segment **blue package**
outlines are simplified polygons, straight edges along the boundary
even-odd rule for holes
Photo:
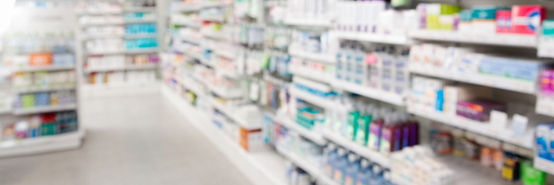
[[[496,57],[483,57],[480,62],[479,67],[479,72],[485,74],[500,76],[510,78],[531,81],[536,81],[538,77],[542,64],[536,61],[530,60],[519,59]]]
[[[554,173],[554,137],[553,139],[554,133],[554,123],[547,123],[543,124],[538,124],[536,127],[536,153],[534,161],[534,167],[549,173]]]

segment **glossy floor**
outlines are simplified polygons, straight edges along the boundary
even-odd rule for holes
[[[144,185],[162,184],[166,185],[177,184],[206,185],[235,184],[252,184],[226,157],[199,132],[181,115],[172,109],[172,106],[158,93],[154,94],[131,95],[124,98],[116,97],[90,99],[83,102],[82,113],[83,121],[87,134],[82,148],[76,150],[39,155],[0,159],[0,185],[29,185],[33,184],[48,185]]]

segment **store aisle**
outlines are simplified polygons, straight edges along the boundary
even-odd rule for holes
[[[78,150],[23,157],[0,159],[0,184],[7,185],[39,184],[44,185],[84,185],[88,184],[117,185],[187,184],[202,185],[237,184],[251,184],[226,157],[191,125],[186,123],[186,119],[173,110],[171,105],[159,94],[154,95],[133,95],[122,98],[105,98],[92,100],[84,102],[83,113],[84,124],[87,129],[87,134],[83,147]]]

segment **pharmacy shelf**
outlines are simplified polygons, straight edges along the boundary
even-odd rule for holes
[[[0,143],[0,157],[7,157],[27,155],[34,154],[50,152],[66,150],[79,148],[83,139],[85,135],[84,129],[78,129],[80,130],[70,133],[66,133],[57,135],[49,136],[43,136],[35,138],[30,138],[22,140],[12,141],[5,141]]]
[[[191,21],[173,21],[172,19],[171,23],[172,25],[185,26],[195,28],[200,28],[201,26],[201,24],[197,22]]]
[[[491,123],[486,122],[482,122],[476,121],[455,115],[449,115],[442,112],[434,111],[416,107],[408,105],[408,112],[417,116],[446,124],[455,127],[459,128],[475,133],[495,139],[511,144],[519,146],[524,148],[531,149],[533,148],[533,131],[529,130],[524,134],[527,136],[515,136],[511,134],[511,130],[507,128],[494,128]]]
[[[84,72],[87,73],[101,72],[118,71],[137,70],[143,70],[156,69],[158,65],[156,64],[148,64],[144,65],[132,65],[120,66],[110,67],[94,68],[90,68],[84,69]]]
[[[502,184],[522,185],[521,181],[513,183],[509,183],[501,177],[501,172],[493,168],[483,167],[480,163],[476,161],[472,161],[466,158],[453,156],[436,156],[439,160],[455,173],[452,181],[452,185],[473,185],[480,184],[482,185],[487,184],[504,185]]]
[[[283,116],[279,116],[276,121],[280,123],[286,127],[292,130],[302,136],[310,140],[319,145],[325,145],[327,142],[323,136],[318,130],[314,130],[314,129],[310,130],[298,124],[293,120],[290,118]]]
[[[199,18],[203,21],[218,22],[223,22],[225,21],[225,17],[223,16],[214,16],[212,17],[201,17]]]
[[[234,90],[230,91],[222,88],[217,87],[211,84],[204,81],[203,81],[209,90],[219,97],[226,99],[235,99],[240,98],[243,96],[242,92],[238,90]],[[196,78],[199,79],[201,78]]]
[[[70,70],[74,70],[76,66],[72,65],[68,65],[70,66],[45,66],[29,67],[25,67],[17,68],[13,69],[13,71],[18,72],[28,72],[47,71],[55,71]]]
[[[132,83],[121,82],[116,84],[85,84],[80,86],[80,95],[82,98],[97,97],[117,97],[124,96],[130,94],[148,94],[159,93],[160,89],[160,83],[156,81],[152,82]]]
[[[16,115],[27,115],[32,114],[47,113],[56,112],[73,110],[77,109],[77,105],[75,104],[69,104],[65,105],[57,105],[45,107],[41,107],[25,108],[14,109],[13,113]]]
[[[198,11],[202,9],[216,7],[221,7],[228,6],[232,5],[232,2],[214,2],[204,1],[206,2],[190,3],[177,3],[179,2],[173,3],[171,4],[170,9],[171,12],[185,12]]]
[[[336,182],[325,174],[321,169],[323,169],[322,167],[306,160],[302,157],[298,155],[280,148],[281,147],[277,147],[277,151],[288,159],[293,163],[305,171],[313,177],[317,179],[317,181],[323,183],[321,184],[330,185],[338,185],[340,184]]]
[[[482,74],[458,74],[458,73],[445,70],[433,70],[432,68],[423,66],[409,65],[409,72],[413,73],[433,77],[473,84],[478,85],[496,88],[512,91],[529,94],[536,94],[536,84],[532,82],[528,81],[515,79],[511,79],[506,77],[497,76]]]
[[[107,55],[126,54],[147,54],[154,53],[158,52],[158,48],[148,48],[146,49],[137,49],[123,50],[105,51],[90,51],[86,54],[91,55]]]
[[[480,35],[472,34],[467,34],[450,31],[426,30],[417,30],[409,33],[410,37],[414,39],[447,42],[452,42],[472,44],[489,45],[510,47],[531,48],[537,48],[537,37],[532,35],[503,34],[496,34],[488,35],[478,34]]]
[[[88,23],[80,24],[81,27],[85,27],[100,26],[111,26],[116,25],[133,24],[152,23],[156,23],[157,20],[154,18],[150,19],[145,19],[129,20],[125,20],[118,22],[112,22],[94,23]]]
[[[293,65],[289,65],[289,72],[294,75],[310,79],[315,81],[324,83],[329,84],[335,79],[332,73],[323,72],[323,71],[314,70],[308,67],[297,66]]]
[[[399,106],[404,106],[405,104],[405,96],[400,95],[396,94],[393,92],[388,92],[370,87],[358,85],[353,83],[335,80],[332,85],[334,87],[340,89],[360,95],[366,97],[384,102]]]
[[[75,14],[83,16],[87,15],[91,16],[96,15],[112,15],[123,14],[123,12],[122,10],[118,10],[116,11],[76,11]]]
[[[17,88],[14,90],[16,94],[29,93],[43,92],[62,91],[71,90],[75,90],[76,86],[74,85],[66,85],[62,86],[46,87],[41,87],[23,88]]]
[[[181,85],[187,89],[193,92],[198,95],[202,94],[206,94],[205,93],[204,89],[201,84],[190,78],[186,77],[180,77],[176,79],[179,83]]]
[[[251,121],[247,120],[242,117],[237,115],[238,114],[234,111],[238,109],[231,107],[223,104],[214,99],[211,99],[210,101],[214,108],[218,109],[220,111],[226,115],[230,118],[236,123],[242,127],[248,129],[248,130],[259,129],[261,128],[261,124],[262,120],[259,121],[254,123]]]
[[[248,152],[241,148],[237,142],[231,140],[226,136],[211,123],[210,116],[206,113],[193,107],[182,98],[171,90],[168,86],[163,86],[162,93],[169,103],[174,105],[177,110],[181,112],[184,117],[190,121],[185,123],[191,123],[195,128],[206,136],[238,169],[256,184],[277,185],[286,185],[286,163],[284,159],[272,150],[264,147],[252,152]]]
[[[303,51],[300,49],[289,49],[289,54],[292,56],[299,57],[305,59],[312,60],[318,62],[331,63],[335,63],[335,56],[331,54],[325,54],[315,53]]]
[[[295,18],[289,17],[291,18],[286,18],[284,21],[285,24],[297,26],[301,26],[320,27],[331,27],[332,25],[331,21],[322,19],[323,20],[312,19],[314,20],[306,19],[302,19],[297,17]]]
[[[538,95],[537,99],[536,108],[536,112],[543,115],[554,117],[554,97],[550,96]]]
[[[126,7],[124,10],[124,12],[131,12],[129,13],[138,12],[147,12],[145,13],[151,12],[155,12],[156,10],[156,8],[154,7]]]
[[[95,35],[87,36],[81,39],[81,40],[85,40],[104,39],[117,39],[122,38],[127,39],[131,39],[150,38],[156,38],[157,36],[157,34],[126,34],[120,35],[114,34],[112,35]]]
[[[358,32],[338,31],[334,31],[330,33],[339,39],[351,40],[367,42],[380,43],[386,44],[403,45],[409,45],[413,43],[411,39],[406,35],[392,35],[384,34],[368,33]]]
[[[343,106],[338,104],[327,98],[321,97],[310,93],[299,89],[295,87],[291,87],[290,86],[289,91],[293,96],[294,97],[298,98],[317,106],[330,110],[334,110],[343,111],[344,107]]]
[[[323,129],[323,133],[324,137],[337,144],[359,155],[386,168],[390,168],[391,167],[391,163],[390,158],[389,156],[372,150],[367,147],[361,145],[328,130]]]
[[[0,108],[0,115],[7,114],[12,114],[13,110],[10,108]]]

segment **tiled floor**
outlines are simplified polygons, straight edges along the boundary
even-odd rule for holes
[[[200,133],[180,115],[172,107],[159,93],[150,95],[133,95],[122,98],[104,98],[85,101],[82,106],[84,123],[87,133],[83,147],[76,150],[39,155],[0,159],[0,185],[6,185],[113,185],[155,185],[188,184],[192,185],[251,184],[245,176],[239,172],[237,168]]]

